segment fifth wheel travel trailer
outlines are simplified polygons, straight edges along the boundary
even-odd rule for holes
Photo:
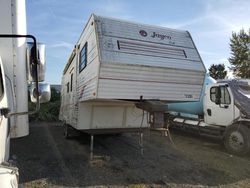
[[[16,138],[26,136],[29,134],[29,129],[28,114],[34,113],[39,110],[39,102],[47,102],[50,98],[50,88],[48,84],[40,83],[39,82],[44,80],[45,52],[45,46],[42,44],[38,44],[35,37],[31,35],[27,35],[26,15],[25,0],[0,0],[0,82],[0,188],[18,188],[18,169],[9,162],[10,138]],[[31,85],[30,89],[31,101],[36,102],[36,111],[28,111],[28,85]],[[34,43],[28,43],[28,40]]]
[[[63,72],[62,81],[60,120],[64,121],[66,126],[65,132],[66,136],[69,125],[76,129],[84,131],[93,134],[100,133],[136,130],[147,127],[147,120],[143,110],[136,106],[143,107],[146,100],[152,106],[167,102],[194,101],[198,101],[200,97],[206,70],[189,32],[161,27],[135,23],[116,19],[103,17],[92,14],[70,56]]]

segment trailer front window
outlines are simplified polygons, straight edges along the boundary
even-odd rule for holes
[[[160,44],[152,44],[147,42],[137,41],[132,41],[126,40],[128,41],[123,40],[125,41],[117,41],[117,43],[118,49],[125,53],[135,53],[139,55],[143,55],[157,57],[167,58],[171,57],[176,58],[180,58],[182,59],[187,58],[186,54],[184,50],[176,47],[170,47],[166,45]]]
[[[80,54],[79,69],[79,73],[86,67],[87,63],[87,41],[84,46],[81,50]]]

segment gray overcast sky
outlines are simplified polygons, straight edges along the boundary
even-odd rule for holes
[[[74,45],[77,41],[91,13],[128,20],[136,22],[162,26],[178,29],[188,30],[191,34],[203,60],[207,68],[214,63],[224,63],[228,66],[227,60],[230,56],[229,41],[232,31],[238,32],[242,27],[246,30],[250,28],[250,0],[153,0],[90,0],[26,0],[28,25],[28,33],[34,35],[38,38],[39,42],[44,42],[47,46],[47,64],[46,81],[52,84],[60,84],[63,69],[72,50]]]

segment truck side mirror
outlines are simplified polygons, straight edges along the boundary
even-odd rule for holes
[[[49,102],[50,98],[51,98],[51,94],[50,85],[46,83],[39,83],[38,87],[39,99],[40,103],[44,103]],[[35,103],[37,102],[36,97],[37,91],[35,83],[32,83],[30,86],[29,92],[30,90],[30,96],[31,102]]]
[[[28,42],[27,45],[27,77],[30,82],[35,82],[36,80],[36,71],[35,69],[36,67],[34,63],[35,59],[35,53],[34,43],[30,42]],[[38,65],[38,80],[39,82],[44,81],[45,77],[45,68],[46,64],[45,59],[45,45],[40,43],[37,44],[38,56],[38,60],[39,58]]]
[[[216,99],[215,97],[215,103],[216,105],[220,105],[221,103],[221,88],[220,87],[216,87],[215,90],[215,95]]]

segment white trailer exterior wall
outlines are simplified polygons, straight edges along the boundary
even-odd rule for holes
[[[131,126],[125,123],[130,121],[128,117],[124,114],[134,114],[134,101],[139,101],[141,95],[145,100],[180,101],[198,101],[200,97],[202,87],[205,75],[205,68],[189,33],[188,32],[140,24],[92,15],[89,20],[82,33],[80,38],[75,47],[64,70],[62,81],[62,103],[60,113],[60,119],[79,129],[119,128]],[[101,105],[103,107],[113,106],[113,108],[109,108],[110,115],[106,114],[106,117],[113,118],[112,114],[118,113],[117,103],[122,106],[119,117],[123,116],[128,118],[122,119],[123,126],[117,124],[116,126],[99,123],[92,123],[100,117],[99,109]],[[137,109],[136,116],[137,118],[139,113],[142,120],[142,111]],[[86,59],[86,66],[81,66],[82,59]],[[133,127],[137,127],[141,126],[138,120]],[[125,106],[123,102],[117,100],[127,101]],[[86,53],[80,53],[86,50]],[[145,120],[143,126],[146,126]]]
[[[114,19],[109,19],[97,16],[96,22],[100,52],[100,72],[97,98],[124,99],[139,99],[140,95],[145,99],[156,99],[168,101],[194,101],[199,99],[202,85],[204,77],[205,69],[200,57],[188,32],[146,25],[132,23]]]

